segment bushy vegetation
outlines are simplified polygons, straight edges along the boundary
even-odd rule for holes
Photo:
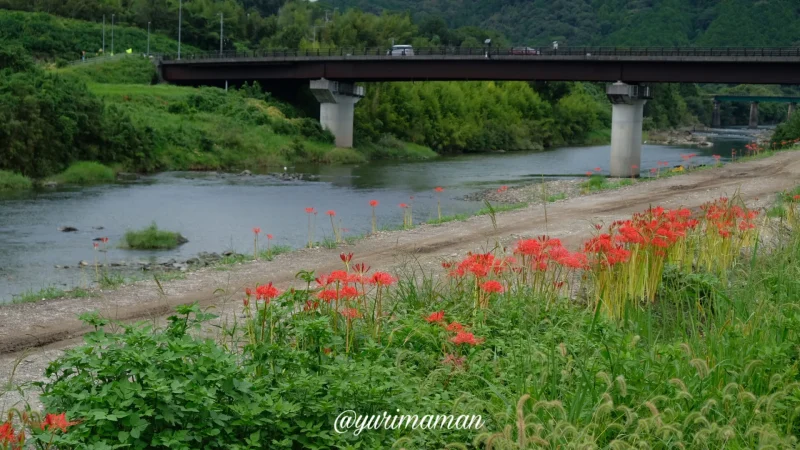
[[[106,183],[115,181],[116,176],[113,169],[96,162],[83,161],[72,164],[62,173],[52,177],[53,180],[61,183],[82,185],[83,184]]]
[[[780,146],[784,146],[792,142],[796,142],[800,137],[800,113],[795,113],[790,120],[777,126],[772,137],[772,144]]]
[[[140,230],[130,230],[125,233],[123,240],[123,244],[126,248],[143,250],[148,249],[172,249],[187,241],[180,233],[159,229],[155,222],[149,226]]]
[[[0,191],[10,191],[23,190],[32,188],[32,183],[30,179],[20,174],[4,170],[0,170]]]
[[[407,12],[419,21],[421,30],[426,37],[454,45],[462,42],[459,36],[448,32],[447,27],[478,26],[499,31],[517,45],[549,46],[554,39],[571,46],[603,45],[636,46],[726,46],[735,45],[755,47],[791,46],[800,41],[800,31],[784,24],[800,21],[800,15],[793,0],[772,1],[763,5],[746,0],[581,0],[565,2],[538,0],[523,2],[496,0],[466,3],[455,0],[432,2],[416,0],[347,0],[335,3],[376,13],[386,10]]]
[[[536,445],[552,448],[627,448],[631,446],[703,448],[793,448],[797,443],[797,369],[794,362],[800,338],[795,310],[800,286],[800,235],[794,202],[791,217],[792,232],[775,238],[767,255],[755,245],[754,214],[732,198],[710,202],[694,220],[686,210],[667,211],[657,207],[606,229],[579,252],[566,251],[558,240],[545,238],[518,241],[512,260],[502,253],[471,254],[462,261],[445,261],[449,276],[440,282],[423,273],[404,273],[400,279],[345,260],[343,269],[326,274],[301,273],[309,288],[281,292],[270,283],[246,291],[241,320],[210,339],[197,327],[212,317],[195,306],[182,306],[164,329],[153,329],[151,324],[123,325],[124,332],[103,331],[109,322],[93,314],[83,318],[98,330],[89,334],[83,347],[71,349],[49,367],[42,397],[48,411],[63,412],[75,423],[57,436],[59,448],[99,448],[109,445],[174,448],[390,448],[441,448],[450,443],[462,448],[523,449]],[[333,422],[341,412],[352,409],[359,414],[480,414],[487,425],[480,430],[369,429],[358,435],[334,432]],[[648,228],[652,220],[667,232]],[[588,293],[570,300],[571,293]]]
[[[129,55],[120,59],[96,64],[81,64],[75,65],[59,70],[60,73],[72,75],[89,83],[128,84],[154,84],[157,79],[156,67],[152,60],[138,55]]]

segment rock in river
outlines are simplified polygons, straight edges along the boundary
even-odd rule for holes
[[[77,232],[78,230],[77,228],[69,226],[61,226],[63,227],[59,227],[59,231],[66,232]]]

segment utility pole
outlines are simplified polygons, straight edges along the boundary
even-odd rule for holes
[[[147,55],[149,58],[150,54],[150,28],[151,22],[148,22],[147,37]]]
[[[180,60],[181,52],[181,34],[182,12],[182,0],[179,0],[179,18],[178,39],[178,52],[177,59]]]
[[[112,18],[111,35],[112,40],[111,43],[111,54],[113,57],[114,53],[114,24],[115,14],[112,14]]]
[[[105,15],[103,15],[102,37],[102,56],[105,56]]]
[[[223,29],[224,25],[223,18],[223,13],[221,12],[219,13],[220,17],[220,57],[222,57],[223,51]]]

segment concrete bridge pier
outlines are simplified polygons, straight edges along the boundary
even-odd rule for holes
[[[751,102],[750,111],[749,124],[748,128],[754,129],[758,127],[758,102]]]
[[[333,81],[324,78],[310,81],[310,88],[315,97],[320,103],[320,122],[322,127],[328,130],[334,135],[336,147],[352,148],[353,140],[354,106],[365,94],[364,86],[356,86],[352,83]]]
[[[787,121],[791,118],[796,108],[796,103],[792,102],[793,103],[789,103],[787,114]]]
[[[610,168],[610,176],[615,177],[638,177],[641,163],[643,109],[647,99],[651,98],[651,91],[649,86],[630,85],[618,82],[607,86],[607,95],[612,105],[611,155]]]
[[[713,103],[712,124],[712,128],[720,128],[721,126],[720,102],[715,100]]]

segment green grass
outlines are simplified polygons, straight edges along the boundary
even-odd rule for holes
[[[104,289],[116,289],[121,286],[127,282],[131,282],[131,280],[127,280],[123,275],[119,273],[107,272],[102,272],[99,277],[98,282],[99,286]]]
[[[123,240],[123,245],[128,248],[133,249],[170,249],[175,248],[179,245],[182,238],[180,233],[158,229],[154,221],[150,226],[140,230],[130,230],[125,233]]]
[[[16,304],[25,303],[31,303],[46,300],[60,298],[82,298],[89,297],[92,295],[90,291],[80,288],[69,290],[65,290],[54,287],[49,287],[36,291],[30,290],[18,295],[12,297],[12,303]]]
[[[31,189],[33,185],[31,180],[23,175],[8,171],[0,170],[0,191],[14,191]]]
[[[287,245],[272,245],[269,251],[265,250],[260,251],[259,255],[259,259],[268,261],[272,261],[278,255],[292,252],[293,248]]]
[[[561,200],[568,198],[567,197],[566,193],[562,192],[560,193],[559,193],[547,196],[547,202],[555,202]]]
[[[600,145],[607,144],[611,142],[611,128],[605,129],[594,130],[588,133],[585,139],[585,145]]]
[[[56,70],[60,73],[71,75],[92,83],[142,84],[145,85],[151,84],[157,80],[156,66],[151,59],[138,55],[129,55],[121,59],[95,64],[75,65]]]
[[[88,162],[85,161],[73,163],[63,172],[50,178],[53,182],[82,185],[114,182],[116,178],[115,173],[113,169],[97,162]]]
[[[504,204],[492,205],[491,209],[487,207],[483,208],[479,210],[475,213],[476,216],[487,215],[500,212],[504,212],[517,210],[522,209],[528,206],[529,204],[525,202],[520,202],[518,203]]]
[[[630,186],[634,183],[634,179],[622,179],[615,181],[609,181],[606,176],[602,175],[594,174],[586,181],[581,183],[581,187],[583,188],[583,192],[593,192],[616,189],[626,186]]]
[[[382,159],[399,160],[422,161],[437,158],[439,155],[429,147],[402,141],[391,135],[385,135],[375,143],[371,142],[360,144],[357,149],[367,155],[370,159],[377,160]]]

